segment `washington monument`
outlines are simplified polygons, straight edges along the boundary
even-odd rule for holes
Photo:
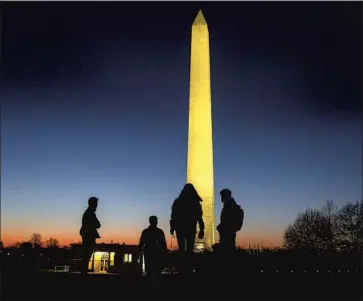
[[[203,212],[203,218],[205,225],[204,248],[211,249],[215,241],[214,191],[213,156],[212,129],[211,97],[210,74],[209,30],[205,19],[200,9],[192,25],[191,40],[190,82],[189,107],[188,151],[187,166],[187,183],[192,183],[203,200],[202,204]],[[196,246],[200,244],[200,240],[196,237]]]

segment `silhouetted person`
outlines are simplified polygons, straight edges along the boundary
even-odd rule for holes
[[[184,257],[185,252],[189,260],[193,252],[195,240],[197,224],[199,224],[200,231],[198,235],[200,239],[204,239],[204,230],[203,213],[201,204],[202,200],[192,184],[188,183],[183,188],[178,198],[173,202],[170,224],[170,232],[173,236],[175,230],[180,254]]]
[[[162,268],[163,261],[167,251],[167,246],[165,236],[163,230],[157,227],[158,223],[158,220],[156,216],[150,216],[149,219],[150,226],[142,231],[142,232],[139,244],[141,251],[144,251],[145,266],[146,272],[148,276],[156,276],[160,275]]]
[[[221,213],[220,220],[220,224],[216,227],[219,232],[220,242],[220,248],[224,251],[234,251],[235,249],[236,233],[242,228],[244,217],[244,212],[242,208],[237,204],[232,196],[231,190],[227,189],[223,189],[220,193],[223,206]]]
[[[85,211],[82,218],[82,226],[80,230],[80,234],[82,237],[83,250],[82,261],[82,274],[87,274],[89,262],[92,256],[96,243],[96,239],[101,238],[97,230],[101,227],[101,225],[95,214],[98,204],[98,198],[94,197],[90,197],[88,201],[88,207]]]

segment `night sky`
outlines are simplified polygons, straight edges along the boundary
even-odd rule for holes
[[[361,3],[313,2],[290,3],[234,2],[177,2],[41,3],[2,3],[1,116],[2,145],[1,228],[2,240],[7,244],[29,239],[33,232],[41,233],[44,239],[55,237],[63,244],[80,240],[78,233],[88,197],[94,195],[100,198],[98,213],[102,226],[100,233],[104,241],[136,243],[142,229],[148,225],[148,216],[154,214],[159,217],[160,225],[168,234],[171,203],[186,182],[190,40],[191,25],[200,7],[208,23],[210,35],[216,218],[218,223],[221,206],[218,191],[228,186],[245,211],[245,225],[237,240],[243,245],[263,240],[265,246],[280,244],[284,228],[304,209],[322,207],[329,198],[338,204],[361,199],[362,185],[362,142],[361,77],[362,55]]]

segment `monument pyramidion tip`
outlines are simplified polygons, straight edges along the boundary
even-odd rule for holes
[[[207,25],[207,23],[203,14],[201,10],[200,9],[193,23],[193,26],[197,25],[196,26],[200,25],[205,26]]]

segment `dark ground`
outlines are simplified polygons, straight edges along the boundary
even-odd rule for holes
[[[2,298],[7,299],[99,299],[214,299],[277,299],[352,300],[362,300],[362,272],[337,272],[333,273],[323,272],[298,272],[292,273],[288,271],[278,273],[265,271],[263,273],[259,271],[244,273],[240,272],[234,277],[230,275],[196,275],[184,278],[178,275],[166,275],[161,277],[160,281],[152,284],[144,277],[108,275],[89,275],[85,277],[77,274],[42,272],[14,272],[2,272]]]

